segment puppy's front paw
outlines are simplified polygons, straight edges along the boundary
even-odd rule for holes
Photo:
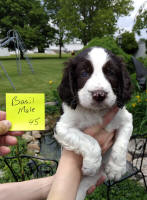
[[[119,164],[114,162],[112,159],[111,161],[109,161],[105,168],[105,170],[108,180],[116,180],[116,181],[120,179],[121,178],[124,173],[125,175],[126,169],[126,162],[122,161],[124,162],[120,164],[119,162]]]
[[[110,156],[109,159],[109,160],[105,167],[105,171],[108,179],[111,180],[119,180],[122,176],[123,175],[125,174],[126,170],[126,151],[122,148],[120,149],[116,149],[112,151]]]
[[[101,164],[101,159],[102,161],[101,156],[98,157],[98,158],[94,160],[88,159],[83,159],[83,164],[82,169],[83,175],[88,176],[93,176],[97,173],[99,169]]]
[[[102,158],[101,159],[101,155],[98,155],[96,159],[90,159],[92,158],[87,159],[89,158],[83,159],[83,164],[82,169],[83,175],[90,176],[94,176],[98,171],[100,167]]]
[[[86,151],[83,154],[83,164],[82,169],[83,175],[90,176],[94,176],[98,171],[100,167],[102,158],[101,155],[101,151],[100,147],[95,139],[94,139],[90,137],[90,139],[92,139],[88,150],[86,147]]]

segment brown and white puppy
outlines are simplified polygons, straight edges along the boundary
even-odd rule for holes
[[[122,59],[116,56],[107,50],[99,47],[93,47],[85,50],[67,63],[59,89],[59,94],[63,102],[63,110],[64,112],[56,126],[55,139],[65,148],[75,152],[83,156],[83,165],[82,167],[83,175],[86,175],[81,182],[77,196],[77,200],[81,200],[85,198],[87,189],[97,181],[101,173],[105,173],[108,179],[113,179],[118,180],[126,172],[126,156],[128,143],[133,130],[132,121],[132,116],[126,109],[124,105],[131,97],[131,82]],[[96,124],[101,123],[104,115],[116,104],[120,109],[114,118],[106,128],[107,131],[110,132],[115,129],[117,130],[117,136],[114,144],[108,153],[102,157],[100,146],[96,140],[90,136],[83,133],[82,130]],[[103,163],[105,169],[100,169]]]

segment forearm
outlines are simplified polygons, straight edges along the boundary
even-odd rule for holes
[[[65,151],[65,149],[61,157],[57,171],[55,176],[54,181],[49,194],[48,199],[49,200],[74,200],[76,197],[77,190],[80,183],[81,177],[81,173],[82,157],[70,151]]]
[[[51,177],[43,178],[39,179],[35,179],[27,181],[22,182],[12,183],[0,184],[0,200],[4,200],[8,199],[15,200],[44,200],[46,199],[52,184],[54,176]]]

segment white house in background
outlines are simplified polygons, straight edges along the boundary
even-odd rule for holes
[[[62,48],[62,52],[70,52],[75,51],[75,52],[80,50],[85,46],[83,45],[79,42],[78,43],[77,41],[72,43],[66,44],[68,43],[64,44],[64,46]],[[48,54],[53,54],[51,55],[58,53],[59,51],[59,46],[58,46],[54,44],[45,49],[45,53]],[[0,56],[9,56],[16,53],[14,52],[16,51],[9,51],[8,48],[0,48]],[[27,50],[27,54],[31,54],[39,52],[38,51],[38,49],[36,48],[32,50]]]
[[[144,57],[147,56],[146,50],[147,52],[145,41],[141,39],[140,39],[138,43],[138,47],[139,47],[135,55],[136,58],[140,57]]]
[[[62,48],[62,52],[67,52],[78,51],[82,49],[84,47],[81,43],[77,42],[74,42],[72,43],[67,44],[66,42]],[[58,46],[54,44],[52,45],[47,49],[53,50],[51,51],[58,52],[59,50],[59,46]]]
[[[0,48],[0,56],[10,56],[10,52],[9,52],[8,48]]]
[[[74,43],[66,44],[64,46],[64,51],[68,52],[77,51],[81,50],[84,46],[83,44],[76,42],[78,43]]]

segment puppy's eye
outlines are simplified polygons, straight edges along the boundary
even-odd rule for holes
[[[115,72],[109,69],[108,68],[105,72],[106,75],[111,76],[115,76]]]
[[[89,73],[85,71],[83,71],[80,73],[80,77],[85,78],[89,77]]]

